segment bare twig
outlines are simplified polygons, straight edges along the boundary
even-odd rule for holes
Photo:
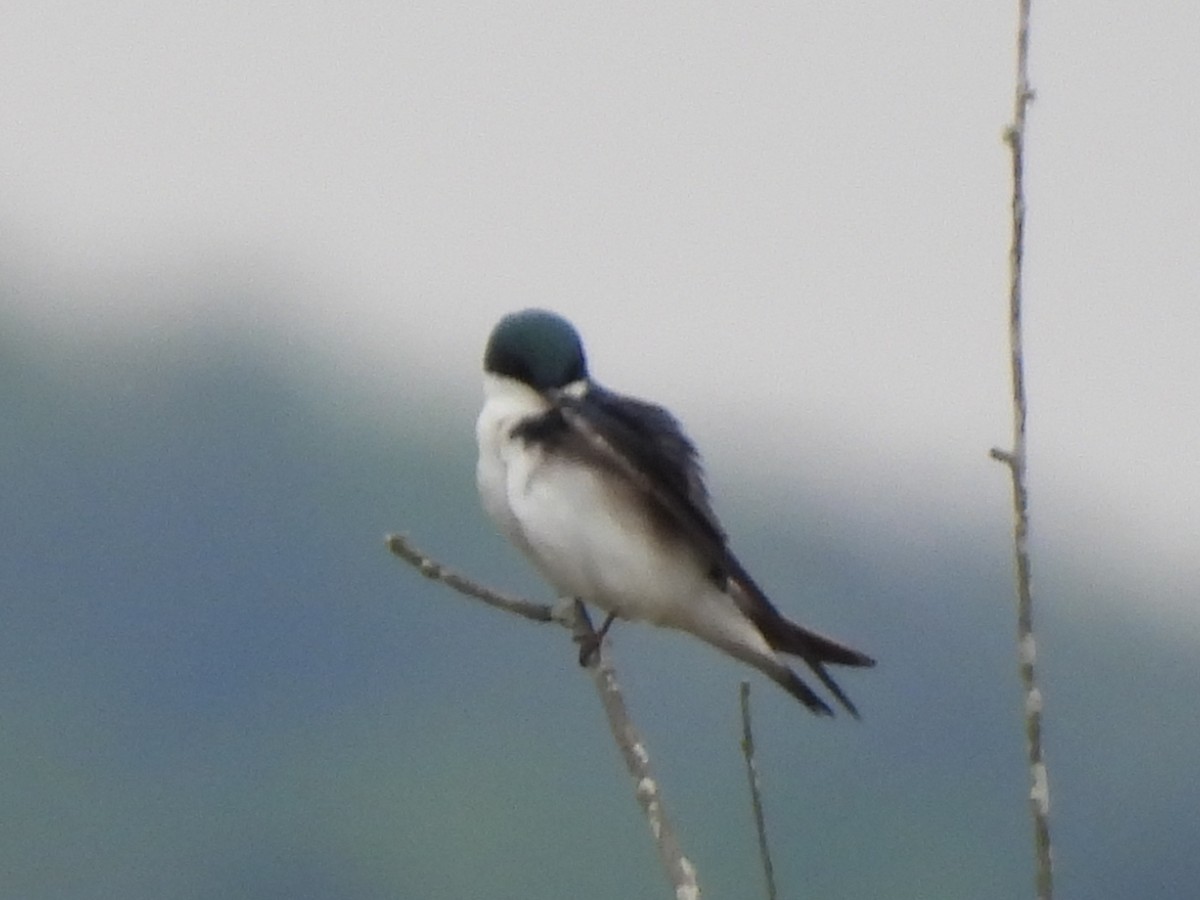
[[[427,556],[413,546],[403,534],[390,534],[385,539],[388,549],[394,554],[407,562],[428,578],[439,581],[464,594],[480,600],[494,607],[535,621],[548,622],[553,620],[553,609],[549,606],[502,594],[456,573]]]
[[[616,680],[615,673],[605,642],[596,640],[596,633],[582,603],[575,601],[551,607],[500,593],[448,569],[419,550],[404,535],[390,534],[385,539],[389,550],[428,577],[494,607],[539,622],[557,622],[570,630],[576,642],[585,645],[597,643],[596,651],[588,654],[585,666],[591,675],[606,714],[612,734],[634,783],[636,797],[648,821],[661,864],[673,887],[676,900],[699,900],[701,895],[694,866],[683,853],[664,809],[657,781],[652,777],[648,754],[639,734],[633,725]]]
[[[1014,119],[1004,134],[1011,151],[1012,183],[1009,306],[1010,367],[1013,415],[1013,450],[992,449],[991,456],[1008,467],[1012,479],[1020,677],[1025,694],[1025,726],[1031,778],[1030,803],[1034,832],[1037,898],[1051,900],[1053,894],[1052,849],[1049,828],[1049,787],[1042,746],[1042,697],[1036,682],[1036,643],[1034,634],[1030,559],[1028,549],[1029,516],[1026,477],[1026,429],[1027,407],[1024,379],[1021,319],[1025,214],[1024,167],[1026,115],[1034,94],[1028,78],[1028,59],[1031,0],[1018,0],[1019,9]]]
[[[616,680],[615,671],[605,643],[601,640],[586,664],[602,702],[611,731],[635,786],[635,793],[650,826],[660,861],[674,887],[677,900],[698,900],[700,894],[695,868],[682,851],[664,810],[657,780],[652,777],[648,755],[644,744],[631,719]],[[587,643],[595,640],[596,634],[583,603],[574,601],[575,620],[573,634],[577,642]]]
[[[746,763],[746,769],[762,865],[766,883],[767,900],[776,900],[777,893],[772,862],[767,838],[760,782],[755,757],[755,750],[751,725],[750,701],[750,682],[742,681],[740,685],[740,700],[742,731],[743,735],[741,744]]]

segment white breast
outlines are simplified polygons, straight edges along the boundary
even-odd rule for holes
[[[509,469],[516,461],[520,447],[510,433],[523,419],[540,414],[548,408],[546,402],[533,390],[513,380],[484,374],[485,401],[476,423],[478,454],[476,474],[477,485],[484,508],[506,537],[528,554],[529,550],[520,525],[513,512],[508,497]]]
[[[479,453],[477,479],[483,505],[504,534],[520,548],[563,596],[574,596],[623,617],[679,626],[681,617],[690,617],[696,596],[713,591],[701,565],[687,549],[641,515],[632,493],[610,473],[599,472],[571,458],[560,457],[512,435],[513,428],[524,418],[542,413],[549,407],[536,392],[512,380],[486,376],[486,400],[477,422]]]

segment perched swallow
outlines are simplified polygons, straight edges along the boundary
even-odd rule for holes
[[[798,656],[846,710],[857,717],[857,709],[826,671],[825,665],[874,666],[873,658],[789,620],[775,607],[730,550],[726,534],[711,507],[696,450],[675,419],[665,408],[604,389],[589,378],[582,342],[572,325],[560,316],[544,310],[526,310],[503,317],[491,333],[484,356],[484,403],[476,425],[478,447],[477,482],[484,508],[499,527],[561,595],[577,598],[608,613],[601,637],[615,618],[644,621],[690,633],[766,674],[816,714],[832,715],[832,710],[784,661],[782,654]]]

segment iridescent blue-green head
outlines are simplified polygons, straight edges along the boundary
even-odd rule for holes
[[[513,378],[540,392],[561,388],[587,378],[586,360],[580,336],[568,321],[555,313],[538,309],[528,309],[504,316],[494,328],[488,341],[484,357],[484,370],[491,374]]]

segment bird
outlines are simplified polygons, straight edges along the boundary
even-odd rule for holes
[[[726,532],[713,511],[697,450],[675,417],[661,406],[606,389],[590,377],[582,340],[573,325],[555,312],[529,308],[502,317],[490,333],[483,356],[484,401],[475,426],[478,451],[476,478],[482,505],[495,524],[561,596],[577,599],[607,613],[596,646],[616,619],[638,621],[686,632],[764,673],[816,715],[833,716],[832,707],[790,667],[784,656],[797,657],[845,710],[858,719],[858,710],[825,668],[828,664],[870,668],[874,658],[790,620],[774,605],[731,550]]]

